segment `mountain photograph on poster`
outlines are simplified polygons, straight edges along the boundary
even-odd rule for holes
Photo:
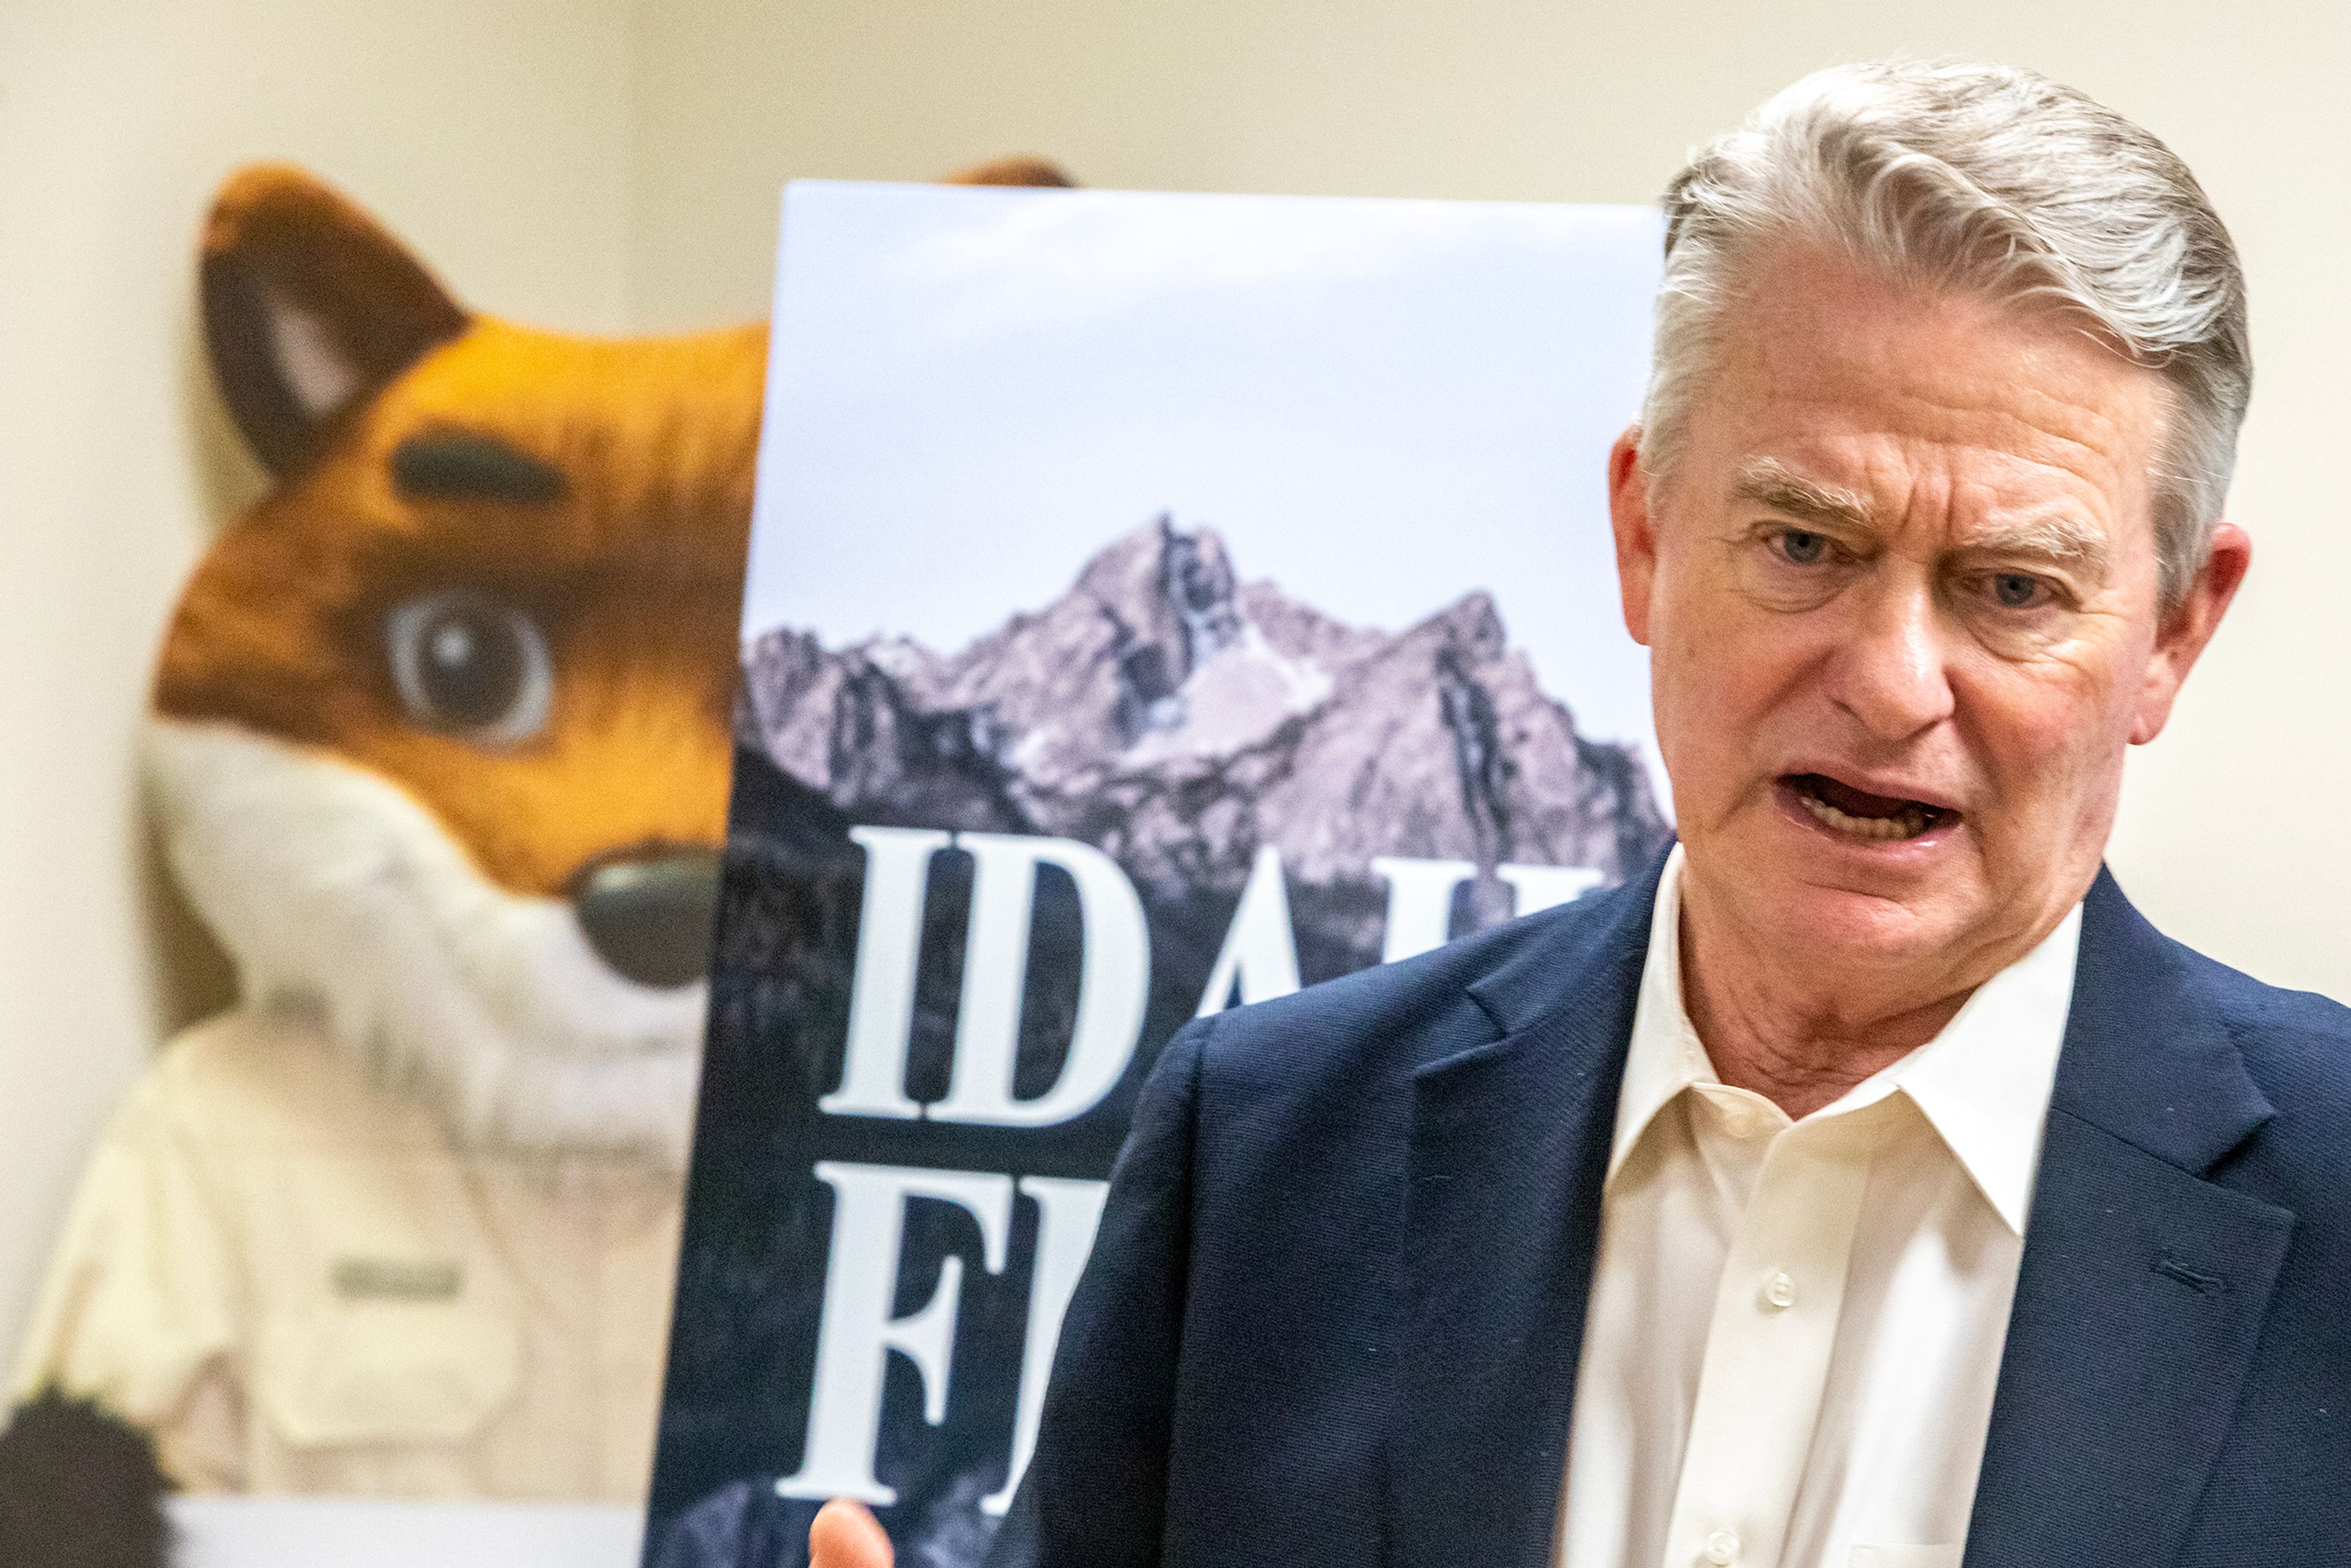
[[[1152,903],[1238,897],[1261,846],[1280,847],[1292,898],[1329,909],[1306,925],[1318,978],[1378,959],[1386,895],[1372,862],[1385,856],[1458,862],[1478,869],[1464,889],[1473,925],[1520,910],[1527,894],[1495,882],[1500,866],[1591,868],[1613,882],[1655,852],[1666,832],[1637,758],[1626,745],[1581,737],[1566,706],[1542,693],[1524,655],[1513,652],[1491,596],[1474,591],[1396,635],[1347,626],[1264,580],[1242,585],[1221,538],[1164,516],[1115,540],[1085,563],[1068,592],[949,655],[893,637],[829,650],[812,633],[779,627],[752,643],[744,667],[743,741],[850,819],[1076,838],[1113,854]]]

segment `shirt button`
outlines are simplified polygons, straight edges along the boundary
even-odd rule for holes
[[[1737,1535],[1728,1531],[1717,1531],[1708,1534],[1704,1543],[1703,1560],[1718,1568],[1727,1568],[1737,1561],[1740,1549],[1740,1542]]]
[[[1784,1271],[1775,1271],[1767,1278],[1761,1291],[1763,1301],[1768,1307],[1775,1311],[1783,1310],[1792,1306],[1797,1299],[1796,1284],[1792,1278]]]

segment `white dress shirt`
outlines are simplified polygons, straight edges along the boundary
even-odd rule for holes
[[[1760,1095],[1720,1083],[1683,1005],[1679,953],[1679,848],[1663,873],[1619,1101],[1571,1431],[1558,1558],[1562,1568],[1949,1568],[1959,1563],[2019,1262],[2039,1149],[2072,989],[2080,925],[2078,907],[2033,951],[1980,988],[1936,1039],[1798,1122]]]

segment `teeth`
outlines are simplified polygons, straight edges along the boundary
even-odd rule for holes
[[[1816,820],[1836,831],[1856,838],[1891,841],[1915,837],[1925,830],[1928,819],[1925,810],[1911,805],[1894,817],[1855,817],[1809,793],[1799,792],[1799,798]]]

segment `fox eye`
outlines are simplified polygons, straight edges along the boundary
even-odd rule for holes
[[[537,735],[546,723],[552,694],[551,663],[543,633],[528,614],[481,596],[455,592],[429,594],[401,603],[387,617],[388,651],[396,690],[419,724],[494,747],[517,744]]]

